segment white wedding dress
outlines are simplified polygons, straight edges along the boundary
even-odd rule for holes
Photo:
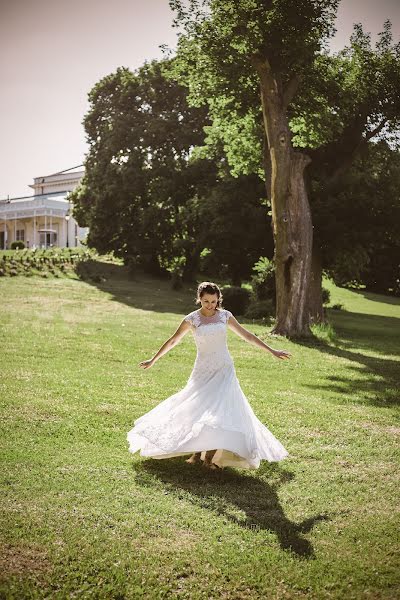
[[[212,461],[220,467],[228,466],[249,469],[257,469],[262,458],[270,462],[279,461],[288,456],[287,450],[259,420],[255,415],[239,384],[233,361],[227,346],[227,321],[233,315],[229,310],[219,309],[212,317],[204,317],[198,309],[184,317],[191,325],[197,348],[197,354],[192,372],[185,387],[166,399],[142,416],[134,421],[134,427],[127,434],[129,452],[134,453],[141,449],[140,455],[160,459],[201,452],[201,459],[204,460],[205,451],[217,449]]]

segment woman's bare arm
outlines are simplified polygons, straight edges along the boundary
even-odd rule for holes
[[[171,337],[167,339],[154,356],[150,359],[143,361],[139,363],[139,367],[146,369],[154,365],[155,362],[175,346],[187,333],[191,328],[191,324],[183,319],[179,326]]]
[[[228,327],[235,333],[240,337],[246,341],[262,349],[269,352],[278,358],[283,359],[288,358],[292,355],[289,352],[281,350],[276,350],[267,345],[254,334],[240,325],[233,315],[228,319]]]

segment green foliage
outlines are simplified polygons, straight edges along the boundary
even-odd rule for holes
[[[337,334],[332,324],[328,321],[321,323],[311,323],[310,327],[314,336],[323,342],[333,343],[337,341]]]
[[[74,214],[80,223],[90,226],[88,244],[102,253],[112,251],[127,262],[157,274],[170,269],[174,256],[174,243],[188,235],[181,229],[181,212],[191,194],[193,179],[190,158],[192,148],[202,142],[204,136],[202,128],[207,122],[206,111],[187,107],[186,90],[176,82],[166,79],[164,73],[169,61],[148,63],[134,73],[125,68],[119,68],[96,84],[89,94],[90,110],[83,120],[90,147],[85,166],[85,175],[80,186],[70,195],[75,207]]]
[[[330,308],[334,310],[345,310],[345,307],[343,303],[334,303]]]
[[[365,284],[372,290],[388,293],[396,293],[399,274],[400,239],[398,235],[398,224],[400,220],[400,198],[398,192],[400,185],[400,152],[391,149],[384,140],[377,143],[369,143],[349,168],[325,196],[323,187],[316,183],[311,195],[311,205],[314,213],[315,239],[320,246],[325,270],[340,285],[350,285]]]
[[[322,287],[322,301],[323,305],[329,304],[331,296],[330,290],[324,287]]]
[[[236,179],[225,169],[223,152],[212,159],[204,158],[194,150],[200,148],[204,138],[203,126],[209,124],[205,109],[189,108],[186,101],[187,90],[171,78],[173,60],[147,65],[134,74],[123,68],[98,83],[90,93],[91,108],[84,121],[91,147],[87,160],[85,177],[71,197],[76,206],[74,214],[79,221],[90,227],[88,243],[101,252],[112,251],[134,270],[141,268],[155,274],[171,274],[173,288],[179,288],[183,281],[194,279],[198,271],[218,274],[238,285],[250,274],[251,266],[260,253],[272,251],[272,237],[264,204],[265,188],[259,175],[242,176]],[[209,257],[200,259],[204,247],[210,250]]]
[[[13,241],[11,244],[11,250],[18,250],[26,248],[24,242],[19,240],[20,241]]]
[[[266,299],[264,300],[255,300],[251,301],[245,312],[245,317],[251,319],[264,319],[268,317],[273,317],[275,313],[275,309],[274,302],[270,299]]]
[[[266,2],[259,0],[229,0],[223,3],[212,0],[184,2],[176,0],[170,2],[182,31],[179,41],[177,56],[172,66],[175,77],[189,88],[189,102],[197,106],[207,105],[211,119],[204,145],[197,151],[203,156],[213,157],[222,151],[232,175],[254,173],[267,179],[271,177],[270,165],[263,163],[262,150],[267,143],[263,129],[258,80],[251,61],[255,54],[267,60],[276,76],[277,85],[282,92],[292,83],[294,92],[287,107],[288,122],[292,133],[292,145],[307,153],[313,160],[306,173],[314,226],[314,237],[323,257],[323,268],[341,284],[364,282],[373,290],[395,293],[399,286],[399,237],[392,232],[399,221],[399,155],[395,150],[399,147],[400,103],[400,44],[393,43],[390,21],[386,20],[375,47],[371,47],[370,35],[363,32],[361,25],[355,25],[349,46],[333,56],[329,55],[325,43],[332,33],[337,2],[303,1],[295,4],[289,0]]]
[[[226,286],[221,288],[223,296],[223,304],[225,308],[229,310],[234,314],[240,315],[244,315],[248,306],[249,306],[251,294],[249,290],[245,288],[237,286]]]
[[[385,237],[381,248],[375,248],[373,253],[371,253],[368,263],[364,270],[360,279],[365,284],[367,289],[379,293],[388,293],[396,296],[400,296],[400,244],[393,228],[394,234],[392,238]]]
[[[33,249],[13,250],[0,252],[0,276],[14,276],[21,275],[26,276],[39,275],[45,278],[50,276],[55,277],[75,275],[77,266],[89,260],[95,255],[95,251],[84,248],[53,248],[43,249]]]
[[[276,299],[275,276],[275,271],[274,262],[263,255],[253,266],[253,275],[251,279],[251,284],[255,298],[260,301],[271,300],[274,304]]]
[[[197,230],[196,240],[203,249],[207,248],[207,254],[203,254],[201,263],[202,273],[229,279],[233,285],[239,285],[251,275],[251,267],[261,252],[273,253],[273,243],[270,225],[270,220],[263,205],[264,201],[265,189],[262,182],[258,176],[242,176],[236,178],[226,176],[220,180],[201,197],[194,198],[191,204],[199,226]]]
[[[333,24],[338,4],[338,0],[300,0],[294,9],[293,2],[289,0],[278,0],[266,3],[262,0],[228,0],[222,3],[217,0],[189,1],[171,0],[170,4],[177,16],[177,23],[181,29],[176,60],[172,63],[175,77],[189,88],[189,102],[196,106],[207,105],[212,122],[207,131],[205,149],[209,156],[213,156],[213,148],[222,145],[233,175],[255,173],[263,177],[262,151],[265,137],[262,120],[258,77],[252,65],[253,55],[259,55],[268,60],[272,70],[277,73],[277,84],[283,89],[295,77],[300,81],[307,77],[319,53],[335,30]]]

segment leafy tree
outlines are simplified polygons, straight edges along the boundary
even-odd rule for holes
[[[196,196],[193,201],[199,224],[197,238],[202,249],[209,249],[208,253],[202,262],[203,272],[224,278],[229,279],[234,286],[240,286],[243,279],[250,278],[252,267],[261,254],[273,255],[273,244],[272,235],[267,236],[270,226],[270,220],[265,209],[265,189],[263,181],[256,175],[234,177],[226,175],[215,182],[215,185],[206,190],[206,194],[202,197]]]
[[[333,57],[326,55],[321,56],[315,64],[317,76],[304,84],[304,93],[297,96],[293,109],[298,114],[293,120],[297,125],[296,143],[309,147],[307,151],[312,161],[307,170],[307,180],[311,206],[314,217],[314,237],[311,275],[308,299],[308,312],[316,320],[322,316],[321,276],[323,268],[338,281],[342,281],[345,248],[349,249],[346,260],[350,272],[351,265],[360,267],[378,249],[368,232],[376,227],[359,216],[374,212],[374,198],[378,197],[381,205],[381,215],[387,215],[386,227],[391,228],[392,198],[389,182],[382,172],[371,181],[369,171],[376,141],[386,139],[389,145],[379,146],[378,154],[386,147],[386,162],[389,158],[390,150],[399,146],[400,105],[400,43],[393,45],[390,21],[386,21],[374,51],[371,47],[369,35],[363,33],[361,25],[356,24],[349,45]],[[343,202],[347,184],[353,189],[347,194],[350,205],[358,207],[357,226],[348,205]],[[356,165],[353,174],[348,173],[352,166],[362,155],[365,159]],[[352,279],[360,281],[361,271],[358,267],[358,274],[354,271]],[[361,172],[360,185],[354,186],[354,178]],[[371,192],[375,180],[375,192]],[[352,243],[345,242],[352,239]]]
[[[187,11],[183,2],[173,0],[170,4],[177,12],[177,22],[184,27],[186,35],[181,36],[178,49],[178,63],[182,80],[190,87],[192,99],[199,104],[204,100],[208,102],[212,117],[220,116],[224,120],[229,109],[238,114],[245,130],[251,130],[251,123],[246,118],[246,101],[259,87],[263,116],[264,140],[266,171],[270,173],[268,184],[272,210],[275,251],[277,301],[277,319],[275,330],[279,334],[297,335],[310,334],[307,311],[307,289],[311,270],[312,224],[303,172],[311,160],[304,152],[293,148],[287,110],[299,86],[301,76],[310,68],[321,45],[333,32],[332,24],[337,4],[336,0],[302,0],[296,2],[289,0],[231,0],[221,3],[216,0],[192,1]]]
[[[335,196],[330,197],[328,201],[313,208],[318,236],[322,240],[321,253],[323,257],[324,271],[340,285],[365,284],[369,289],[385,293],[396,293],[396,281],[400,276],[400,239],[398,233],[400,218],[400,197],[398,191],[400,187],[400,152],[391,149],[385,141],[375,143],[368,143],[355,159],[351,167],[342,175],[336,185]]]
[[[74,214],[80,223],[90,226],[88,243],[101,251],[113,251],[127,261],[136,263],[154,272],[160,272],[174,256],[174,244],[181,235],[176,226],[180,211],[190,193],[191,181],[187,174],[192,147],[202,142],[204,135],[202,127],[207,122],[206,111],[187,106],[186,89],[175,81],[167,80],[163,74],[165,63],[145,64],[136,74],[123,67],[99,81],[89,93],[90,109],[83,122],[90,148],[85,161],[85,175],[81,184],[71,197],[75,207]]]
[[[169,3],[176,11],[176,24],[182,28],[174,74],[190,89],[189,101],[198,106],[208,104],[212,121],[206,142],[210,148],[217,142],[222,143],[234,173],[263,171],[271,204],[274,230],[277,299],[277,321],[274,332],[290,335],[309,334],[309,320],[322,307],[321,288],[321,237],[314,236],[309,203],[328,201],[334,194],[334,187],[365,143],[374,136],[393,133],[398,126],[399,104],[399,45],[392,46],[390,22],[386,22],[375,52],[371,50],[368,38],[357,25],[349,47],[336,57],[329,56],[324,44],[334,31],[333,23],[338,1],[295,0],[232,0],[221,3],[214,0],[191,0],[188,10],[180,0],[173,0]]]

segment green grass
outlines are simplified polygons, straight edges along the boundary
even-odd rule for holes
[[[268,335],[266,327],[256,323],[245,325],[273,346],[291,351],[291,361],[277,361],[229,332],[229,344],[240,382],[257,416],[266,424],[291,453],[282,463],[262,463],[258,471],[225,470],[217,474],[185,463],[183,457],[158,461],[128,454],[126,435],[136,418],[185,385],[192,367],[196,349],[191,334],[147,372],[138,368],[139,361],[151,356],[175,329],[183,315],[194,309],[194,289],[173,292],[166,281],[139,277],[132,282],[120,266],[104,263],[105,281],[95,284],[74,278],[44,279],[31,276],[0,279],[0,389],[2,412],[2,506],[0,576],[2,598],[95,598],[114,599],[159,598],[288,599],[383,599],[399,597],[399,569],[397,549],[398,439],[400,300],[331,287],[331,303],[343,303],[346,311],[328,310],[330,326],[315,328],[316,339],[297,343]]]

